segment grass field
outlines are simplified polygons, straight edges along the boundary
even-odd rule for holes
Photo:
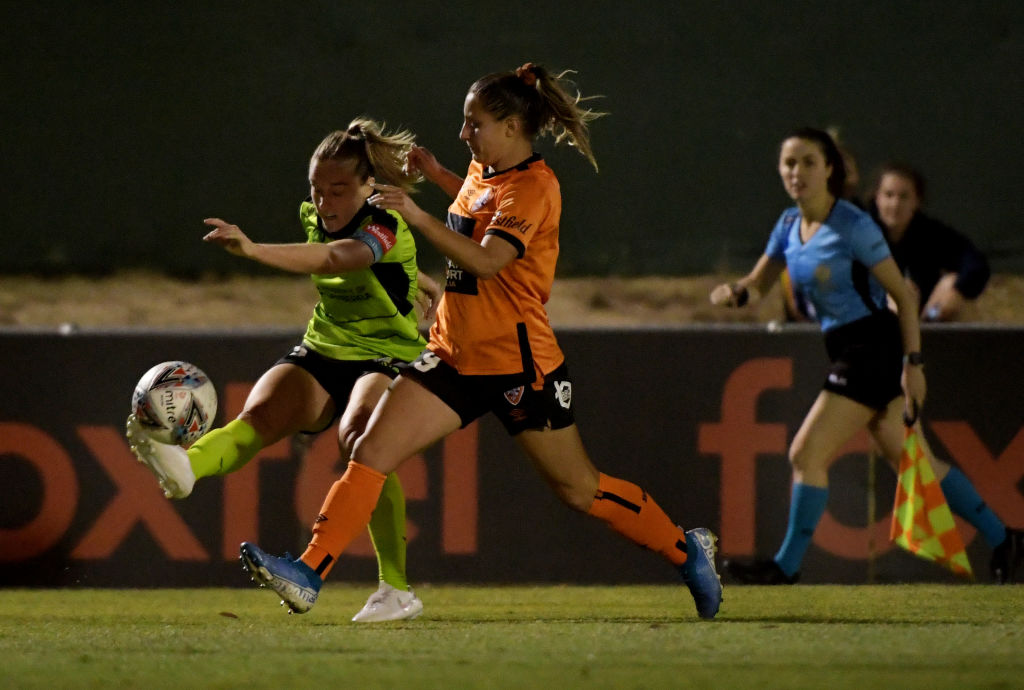
[[[421,587],[427,611],[417,621],[361,626],[348,621],[369,594],[367,586],[327,585],[316,608],[305,616],[286,615],[268,591],[241,589],[148,590],[2,590],[0,596],[0,686],[15,688],[121,687],[459,688],[679,688],[1016,688],[1024,686],[1024,587],[918,585],[864,586],[729,587],[720,617],[711,623],[698,620],[685,590],[666,586]]]

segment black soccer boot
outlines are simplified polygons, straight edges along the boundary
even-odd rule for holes
[[[1006,527],[1006,536],[1002,543],[994,548],[990,562],[990,568],[993,579],[997,584],[1015,583],[1016,572],[1024,555],[1024,531]]]
[[[773,585],[788,585],[795,584],[799,579],[799,571],[791,576],[786,575],[774,559],[758,559],[745,562],[734,560],[726,560],[723,564],[726,571],[737,581],[744,584]]]

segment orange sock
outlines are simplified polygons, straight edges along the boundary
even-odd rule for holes
[[[687,560],[685,531],[673,523],[653,499],[640,487],[630,482],[608,476],[602,473],[599,477],[599,487],[588,513],[604,521],[613,529],[641,546],[659,553],[677,567]]]
[[[325,579],[341,553],[356,536],[366,529],[379,498],[386,476],[364,465],[350,460],[347,470],[340,479],[333,484],[325,499],[319,515],[313,527],[313,538],[300,559]]]

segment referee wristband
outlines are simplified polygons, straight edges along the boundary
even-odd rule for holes
[[[915,352],[911,352],[904,355],[903,360],[904,365],[922,366],[924,362],[921,352],[916,351]]]

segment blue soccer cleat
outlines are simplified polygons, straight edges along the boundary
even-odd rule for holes
[[[287,553],[285,557],[271,556],[254,544],[243,542],[240,546],[240,557],[244,568],[261,587],[269,587],[281,596],[281,605],[289,607],[289,613],[305,613],[316,603],[323,579],[311,568],[300,560],[291,558]]]
[[[717,538],[708,528],[694,528],[686,532],[687,561],[679,568],[683,579],[693,596],[699,616],[704,619],[712,619],[718,613],[722,599],[722,586],[720,577],[716,570],[715,559]]]

